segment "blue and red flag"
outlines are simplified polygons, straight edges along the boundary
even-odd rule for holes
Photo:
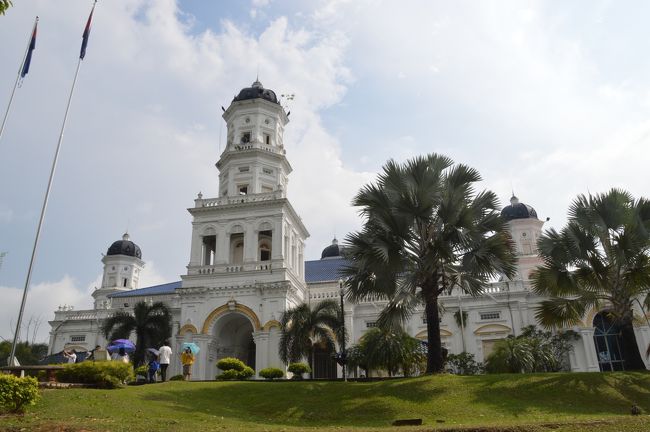
[[[32,54],[35,48],[36,44],[37,30],[38,18],[37,16],[35,23],[27,53],[23,65],[20,76],[23,78],[28,74],[32,57]]]
[[[93,3],[93,7],[88,18],[82,37],[82,43],[80,53],[80,59],[84,59],[88,42],[89,34],[90,34],[92,17],[94,10],[95,5]]]

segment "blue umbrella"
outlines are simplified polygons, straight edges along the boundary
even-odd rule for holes
[[[184,344],[183,342],[182,349],[183,351],[188,348],[190,348],[191,352],[195,355],[199,353],[200,349],[200,347],[195,343],[189,342],[185,342]]]
[[[126,352],[131,352],[135,351],[135,346],[130,340],[124,339],[119,339],[112,341],[110,345],[107,348],[108,351],[111,352],[117,351],[123,347]]]
[[[147,352],[149,352],[155,355],[156,356],[157,356],[159,355],[159,351],[157,349],[153,348],[149,348],[148,347]]]

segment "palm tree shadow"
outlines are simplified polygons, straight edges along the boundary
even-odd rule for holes
[[[650,390],[647,386],[648,373],[593,373],[567,374],[558,373],[539,375],[509,375],[507,380],[501,380],[498,375],[481,386],[475,394],[475,402],[490,405],[496,410],[517,417],[531,411],[538,411],[568,415],[629,414],[631,406],[636,404],[646,411],[650,409]]]
[[[320,392],[323,383],[297,382],[280,382],[274,383],[253,382],[215,385],[203,383],[197,385],[189,384],[185,390],[163,391],[142,395],[143,401],[159,401],[167,404],[168,409],[184,415],[216,417],[222,416],[236,421],[272,425],[315,427],[325,424],[344,426],[362,425],[371,426],[387,426],[399,415],[388,399],[379,399],[373,396],[376,391],[373,386],[360,383],[341,383],[341,392]],[[278,394],[287,395],[283,398],[278,398]],[[278,392],[278,386],[283,386],[282,391]]]

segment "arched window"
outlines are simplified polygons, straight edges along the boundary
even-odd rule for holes
[[[272,243],[272,231],[270,230],[259,231],[258,240],[258,261],[271,261]]]
[[[597,314],[594,318],[593,324],[595,329],[594,336],[594,341],[601,371],[619,371],[624,370],[624,360],[621,348],[622,342],[621,329],[609,317],[607,312],[604,311]]]

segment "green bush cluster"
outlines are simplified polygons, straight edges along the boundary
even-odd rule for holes
[[[288,367],[288,371],[294,374],[293,379],[302,379],[302,375],[305,373],[311,373],[311,369],[308,364],[302,363],[291,363]]]
[[[463,352],[459,354],[449,354],[447,357],[447,364],[449,372],[460,375],[475,375],[483,373],[484,367],[482,363],[476,361],[474,355],[466,352]]]
[[[93,384],[100,388],[117,388],[128,382],[133,380],[134,376],[131,364],[120,362],[82,362],[80,363],[66,365],[65,368],[57,372],[57,380],[61,382],[74,383]]]
[[[145,378],[148,374],[148,367],[147,365],[144,365],[137,367],[134,372],[136,376],[138,375],[145,376]]]
[[[24,413],[27,407],[36,403],[40,396],[38,389],[38,383],[36,379],[32,377],[27,377],[21,378],[11,375],[3,375],[0,375],[0,407],[9,412],[14,413]]]
[[[217,363],[217,367],[222,370],[226,371],[230,370],[241,371],[244,369],[245,365],[242,361],[236,358],[228,357],[220,359]]]
[[[269,367],[270,368],[265,368],[261,370],[260,369],[259,375],[262,377],[266,379],[271,380],[284,377],[284,372],[283,370],[279,368]]]
[[[240,360],[236,358],[227,357],[217,361],[217,367],[224,372],[216,377],[216,379],[223,380],[245,380],[255,375],[255,371]]]

